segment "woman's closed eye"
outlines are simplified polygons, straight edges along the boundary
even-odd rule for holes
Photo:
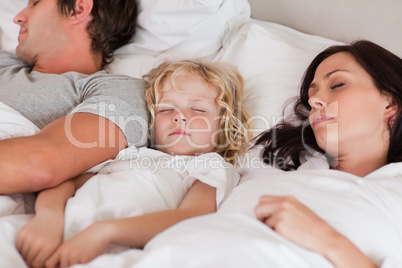
[[[32,6],[36,6],[39,2],[39,0],[37,0],[33,2],[32,5]]]
[[[344,83],[338,83],[333,86],[331,86],[331,89],[335,89],[341,87],[345,85]]]

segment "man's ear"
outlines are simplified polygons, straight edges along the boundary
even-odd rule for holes
[[[90,16],[93,6],[93,0],[76,0],[75,9],[75,11],[71,13],[71,20],[73,24],[76,24],[86,20]]]
[[[385,108],[386,109],[385,114],[385,118],[388,123],[389,126],[393,126],[397,113],[399,109],[398,105],[394,97],[391,97],[389,103]]]

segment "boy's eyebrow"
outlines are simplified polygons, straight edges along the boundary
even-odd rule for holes
[[[202,98],[192,98],[194,99],[189,99],[190,102],[207,102],[207,99],[205,98],[206,99]],[[177,102],[177,100],[169,99],[161,99],[159,103],[172,103]]]

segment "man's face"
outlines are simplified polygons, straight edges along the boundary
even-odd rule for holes
[[[61,17],[57,8],[57,0],[29,0],[28,6],[15,16],[14,21],[17,24],[21,26],[18,39],[19,44],[16,49],[16,56],[29,64],[34,65],[39,57],[44,53],[48,55],[52,55],[52,53],[60,53],[61,43],[66,41],[66,35],[64,34],[67,28],[65,26],[68,20],[64,17]]]

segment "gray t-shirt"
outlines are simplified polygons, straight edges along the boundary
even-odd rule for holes
[[[145,145],[147,140],[147,117],[142,80],[122,75],[116,75],[101,71],[91,75],[86,75],[75,72],[68,72],[60,75],[43,73],[35,71],[31,71],[31,67],[11,54],[1,51],[0,56],[0,101],[19,112],[41,129],[53,121],[72,113],[85,112],[99,115],[112,121],[123,131],[129,145],[138,146]]]

